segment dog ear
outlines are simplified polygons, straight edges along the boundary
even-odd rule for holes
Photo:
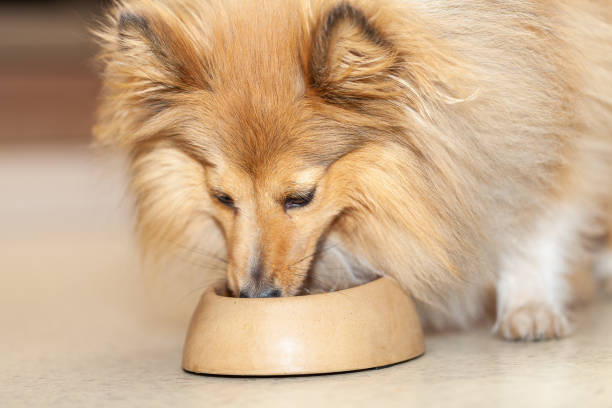
[[[310,61],[311,85],[324,98],[332,102],[357,103],[362,100],[386,98],[396,91],[395,84],[392,77],[398,61],[397,54],[390,43],[386,41],[360,10],[346,3],[341,3],[329,11],[316,28],[313,48]]]
[[[94,31],[101,47],[99,58],[104,70],[104,82],[97,124],[94,128],[95,137],[102,145],[124,145],[149,137],[171,121],[162,118],[166,112],[171,119],[170,110],[183,95],[189,91],[210,90],[205,47],[190,37],[190,27],[171,10],[151,3],[141,9],[121,3],[109,15],[106,24]]]
[[[120,10],[116,19],[117,41],[117,58],[123,59],[126,69],[131,71],[133,76],[149,82],[158,87],[176,90],[190,88],[207,88],[205,62],[201,53],[195,49],[196,44],[192,44],[180,22],[172,15],[159,16],[155,13],[144,14],[129,10]]]

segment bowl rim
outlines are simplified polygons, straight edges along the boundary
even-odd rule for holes
[[[380,285],[386,281],[395,285],[400,289],[405,290],[393,278],[386,276],[379,276],[371,281],[348,288],[334,291],[303,295],[268,298],[242,298],[231,296],[227,296],[217,293],[220,291],[227,291],[225,285],[225,281],[214,284],[205,291],[202,296],[209,296],[222,301],[227,301],[234,302],[238,301],[245,302],[266,302],[270,303],[289,302],[301,300],[305,298],[314,299],[312,298],[320,299],[325,296],[328,300],[332,296],[346,295],[358,290],[363,290],[374,285]]]

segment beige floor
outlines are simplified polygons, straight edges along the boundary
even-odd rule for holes
[[[212,406],[413,406],[612,407],[612,301],[603,299],[580,314],[580,324],[574,336],[561,341],[529,344],[509,343],[495,339],[485,329],[427,337],[427,354],[418,360],[385,369],[338,375],[289,378],[233,378],[194,376],[180,371],[181,349],[188,311],[197,297],[198,290],[169,290],[163,293],[145,279],[138,265],[138,255],[130,238],[129,205],[121,190],[122,180],[115,170],[122,162],[92,155],[81,149],[23,151],[0,147],[0,407],[73,406],[77,407]]]

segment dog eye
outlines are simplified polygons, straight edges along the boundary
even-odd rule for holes
[[[235,204],[233,198],[228,195],[224,193],[214,193],[215,198],[221,203],[226,206],[231,208],[235,208]]]
[[[284,205],[285,210],[296,208],[303,207],[309,204],[313,200],[315,192],[315,189],[311,190],[312,191],[301,193],[295,193],[286,197],[283,205]]]

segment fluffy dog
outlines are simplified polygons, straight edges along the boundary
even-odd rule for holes
[[[497,293],[495,330],[507,339],[540,339],[564,336],[569,330],[567,307],[594,282],[590,270],[605,278],[612,270],[612,248],[606,239],[612,221],[612,11],[608,1],[360,0],[268,0],[264,1],[212,0],[138,0],[118,2],[99,31],[104,75],[103,99],[95,132],[98,142],[127,150],[131,158],[131,179],[137,202],[140,236],[149,253],[161,254],[196,245],[208,270],[223,271],[233,295],[247,297],[289,296],[349,286],[383,275],[393,278],[421,302],[424,322],[435,327],[464,326],[484,316],[491,293]]]

